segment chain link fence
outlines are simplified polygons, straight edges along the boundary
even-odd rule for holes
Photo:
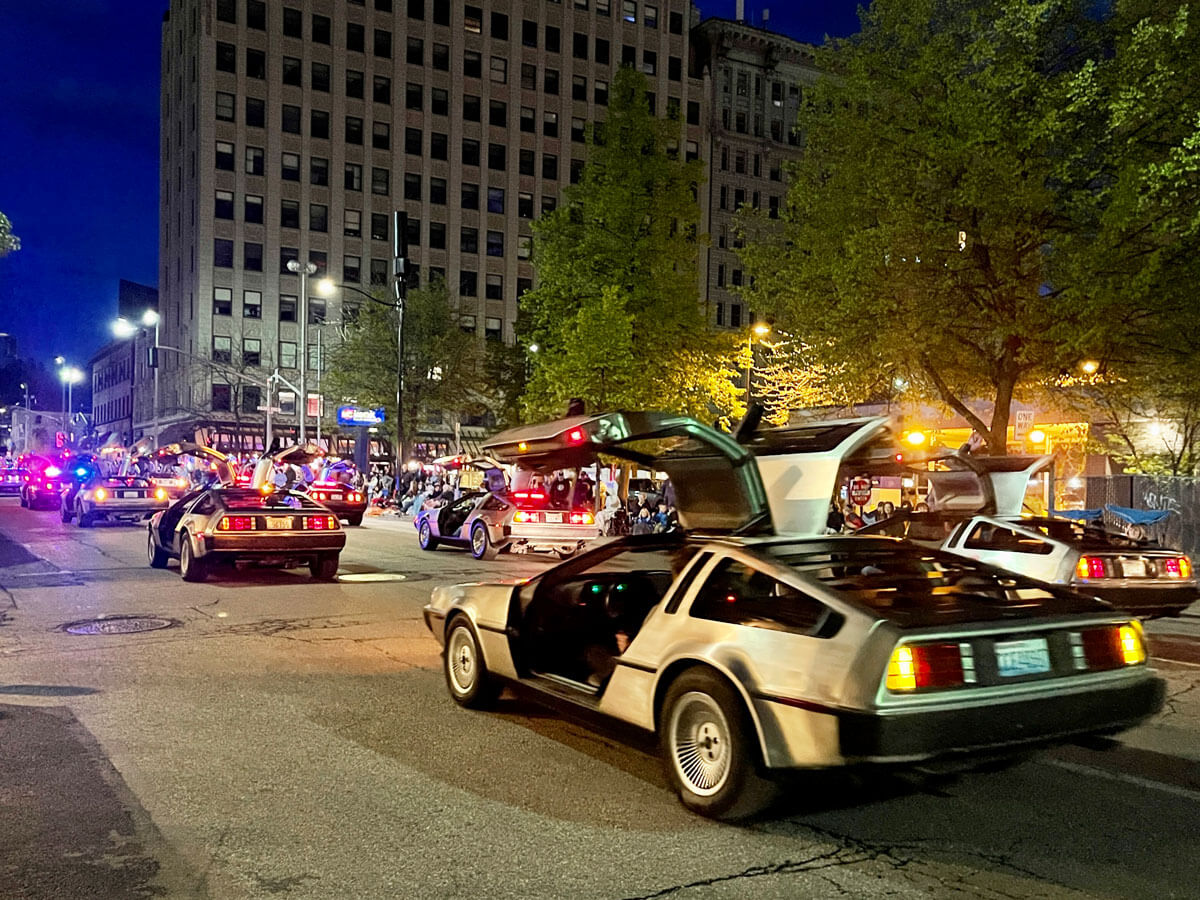
[[[1145,510],[1167,510],[1170,514],[1162,521],[1153,525],[1140,526],[1143,535],[1168,547],[1181,550],[1195,557],[1200,549],[1200,479],[1183,477],[1144,475],[1115,475],[1111,476],[1091,476],[1087,478],[1086,508],[1102,507],[1109,504]],[[1107,528],[1126,532],[1130,526],[1110,513],[1104,512],[1104,523]]]

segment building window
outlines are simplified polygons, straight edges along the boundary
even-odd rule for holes
[[[643,61],[642,70],[645,74],[652,75],[656,74],[657,66],[657,53],[646,49],[643,53]]]
[[[247,28],[257,30],[266,30],[266,6],[264,0],[246,0],[246,22]]]
[[[492,39],[507,41],[509,36],[509,23],[508,16],[502,13],[493,11],[491,14],[491,26],[490,30]]]
[[[464,6],[464,27],[466,31],[475,34],[482,34],[482,24],[483,12],[480,7],[471,5]]]
[[[478,253],[478,231],[476,228],[463,226],[461,230],[460,245],[461,252],[474,254]]]
[[[345,255],[343,258],[342,281],[349,283],[359,283],[361,280],[361,257],[354,255]]]
[[[463,55],[463,73],[465,77],[480,78],[482,69],[481,62],[481,54],[474,51],[465,51]]]
[[[588,98],[587,89],[587,80],[585,76],[575,75],[572,79],[572,99],[576,101],[586,102]]]
[[[536,133],[536,112],[534,108],[530,107],[521,107],[520,112],[520,131],[527,133]]]
[[[478,184],[463,182],[461,186],[461,208],[475,210],[479,209],[479,199],[480,193]]]
[[[485,276],[485,298],[491,300],[503,300],[503,277],[498,274],[489,274]]]
[[[486,255],[496,257],[504,257],[504,233],[500,231],[487,231]]]
[[[548,137],[552,137],[557,138],[559,133],[558,126],[558,113],[548,111],[543,113],[543,134]]]
[[[302,15],[301,10],[285,7],[283,11],[282,26],[284,37],[302,38]]]
[[[324,204],[311,203],[309,213],[309,230],[315,232],[324,233],[328,231],[328,207]]]
[[[258,195],[246,195],[244,199],[244,221],[248,223],[257,224],[262,224],[264,221],[263,204],[263,197]]]
[[[527,90],[537,90],[537,68],[535,64],[523,63],[521,69],[521,88]]]
[[[405,152],[410,155],[421,156],[423,151],[423,131],[419,128],[409,127],[405,129]]]
[[[448,116],[448,93],[446,89],[438,88],[433,88],[431,91],[431,112],[435,115],[444,116]]]
[[[418,173],[405,173],[404,178],[404,199],[419,201],[422,199],[422,176]]]
[[[520,236],[518,243],[518,259],[529,259],[531,255],[532,243],[532,238],[528,236]]]
[[[344,171],[344,190],[362,191],[362,165],[354,163],[346,163]]]
[[[446,227],[444,223],[430,222],[429,229],[429,245],[431,249],[438,249],[442,250],[446,249]]]
[[[220,316],[231,316],[232,312],[232,289],[223,287],[214,287],[213,292],[213,315]]]
[[[504,171],[506,167],[506,152],[507,148],[504,144],[490,143],[488,150],[488,165],[489,169]]]
[[[450,49],[448,44],[433,43],[432,58],[433,68],[438,71],[450,71]]]
[[[230,219],[234,219],[234,196],[233,192],[225,191],[215,191],[214,218]]]
[[[657,29],[658,25],[658,7],[654,5],[646,4],[643,7],[643,22],[645,27]]]
[[[222,42],[216,42],[216,70],[220,72],[226,72],[236,74],[236,45]]]
[[[485,317],[485,339],[498,341],[502,339],[502,319],[498,317]]]
[[[459,288],[459,296],[473,297],[477,296],[477,273],[472,271],[465,271],[460,271]]]
[[[261,272],[263,269],[263,245],[260,243],[246,241],[243,245],[243,267],[244,271],[256,271]]]
[[[595,59],[598,64],[608,66],[611,61],[611,43],[606,39],[597,38],[595,45]]]
[[[213,383],[211,387],[211,407],[213,411],[231,411],[231,388],[230,384]],[[218,360],[217,352],[214,346],[213,356],[214,361],[230,362],[228,359]],[[228,337],[221,340],[228,342]],[[218,339],[214,337],[214,345]]]
[[[571,163],[569,180],[571,184],[578,184],[582,177],[584,166],[584,160],[580,159],[572,159]]]
[[[329,139],[329,112],[318,110],[310,110],[310,137],[317,139]]]
[[[607,106],[609,98],[609,89],[608,82],[603,80],[596,80],[594,87],[594,102],[598,105]]]
[[[522,175],[531,176],[535,175],[535,152],[531,149],[523,148],[519,150],[519,173]]]
[[[502,188],[488,188],[488,212],[500,214],[504,213],[505,209],[505,190]]]
[[[552,69],[546,69],[544,73],[544,92],[549,95],[559,95],[559,74],[558,70]]]
[[[233,171],[235,169],[234,154],[234,144],[227,142],[217,141],[215,153],[215,168],[219,170]]]
[[[462,165],[478,167],[480,163],[480,146],[479,141],[472,139],[464,138],[462,144]]]
[[[361,237],[361,227],[362,215],[361,211],[357,210],[346,209],[344,212],[344,235],[352,237]]]
[[[388,241],[390,232],[389,223],[389,218],[387,213],[372,213],[371,218],[371,239],[378,241]],[[419,235],[419,220],[409,219],[410,222],[416,222],[418,233]],[[418,239],[415,243],[420,243]]]
[[[556,197],[552,194],[543,194],[541,200],[541,211],[543,215],[553,211],[556,209],[557,203]]]
[[[537,48],[538,44],[538,26],[535,21],[527,20],[523,20],[522,25],[522,43],[524,47]]]
[[[323,63],[313,62],[311,69],[311,86],[313,91],[322,92],[330,92],[330,65]]]
[[[557,180],[558,176],[558,159],[557,155],[544,153],[542,157],[542,178],[549,180]]]
[[[299,134],[301,133],[301,107],[288,104],[283,104],[281,112],[281,127],[284,132]]]
[[[464,314],[460,316],[459,322],[461,330],[467,333],[473,334],[476,332],[477,324],[476,316]]]
[[[295,369],[297,366],[297,344],[294,342],[281,341],[279,345],[279,350],[280,366],[285,369]],[[295,321],[295,313],[293,309],[293,316],[291,321]]]
[[[280,226],[284,228],[299,228],[299,202],[294,200],[281,200]]]
[[[380,29],[375,29],[374,32],[373,50],[376,57],[391,59],[392,55],[392,36],[390,32]]]
[[[533,215],[533,194],[521,191],[518,195],[518,218],[532,219]]]
[[[387,196],[390,192],[390,172],[387,168],[372,167],[372,193],[376,195]]]
[[[385,285],[388,283],[389,271],[389,259],[370,259],[370,284],[375,285]],[[344,307],[343,312],[343,319],[346,319],[346,311]]]
[[[573,57],[577,59],[584,60],[588,60],[588,35],[583,33],[577,32],[573,34]]]
[[[214,238],[213,263],[214,267],[225,268],[233,268],[233,241],[228,239]]]
[[[232,362],[232,342],[230,336],[224,336],[214,335],[212,347],[212,360],[215,362],[229,364]],[[225,386],[227,390],[229,386]]]
[[[561,41],[559,28],[551,26],[547,26],[545,30],[545,48],[547,52],[555,53],[559,53],[561,48]]]
[[[444,133],[432,132],[431,134],[430,155],[432,159],[439,160],[448,160],[448,135]]]
[[[351,70],[346,70],[346,88],[345,90],[347,98],[364,99],[364,75],[361,71]]]
[[[321,299],[309,297],[307,310],[308,314],[308,324],[313,325],[317,325],[324,324],[326,317],[326,303],[324,299]]]
[[[608,17],[611,15],[611,0],[595,0],[595,6],[597,14],[601,16]]]
[[[489,125],[497,127],[507,127],[507,103],[497,100],[491,100],[489,106]]]
[[[490,60],[490,79],[493,83],[507,84],[507,60],[501,57],[492,56]]]
[[[365,48],[365,30],[363,25],[355,23],[347,23],[347,49],[353,52],[364,52]]]
[[[312,19],[311,40],[315,43],[329,45],[331,40],[331,21],[329,17],[320,15],[313,14]]]
[[[299,253],[297,248],[291,247],[280,247],[280,273],[284,275],[290,275],[292,274],[288,267],[288,263],[299,259]]]
[[[245,338],[242,342],[242,361],[244,365],[251,366],[261,366],[261,343],[259,339],[253,338]]]
[[[266,57],[263,51],[251,48],[247,48],[246,53],[246,77],[262,80],[266,78]]]
[[[257,291],[245,290],[243,293],[243,318],[261,319],[262,297],[261,292]]]
[[[261,389],[258,385],[253,385],[243,384],[240,390],[242,412],[246,414],[253,414],[259,411],[259,407],[263,405]],[[254,363],[254,365],[259,365],[259,363]],[[259,343],[256,339],[255,344]]]
[[[635,0],[623,0],[622,5],[622,16],[625,22],[636,23],[637,19],[637,9]]]
[[[373,101],[381,104],[390,105],[391,101],[391,79],[386,76],[375,76],[373,80]]]
[[[216,94],[216,119],[219,121],[234,121],[235,117],[235,95],[225,92],[218,91]]]
[[[390,125],[386,122],[374,121],[372,128],[372,146],[376,149],[386,150],[390,149]]]
[[[447,182],[445,178],[435,177],[430,176],[430,194],[429,199],[431,204],[438,205],[446,205],[447,199]]]
[[[297,322],[298,297],[292,295],[281,295],[279,299],[279,321],[284,322]]]
[[[328,186],[329,182],[329,163],[328,159],[316,157],[310,157],[310,183],[319,186]]]
[[[216,7],[216,17],[218,21],[227,22],[237,24],[237,0],[217,0]]]
[[[463,96],[462,105],[462,118],[467,121],[481,122],[481,102],[479,96],[467,94]]]

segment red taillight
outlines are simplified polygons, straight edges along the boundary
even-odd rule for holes
[[[591,513],[585,512],[575,512],[570,514],[569,519],[571,524],[587,525],[594,524],[594,519]]]
[[[351,492],[349,495],[349,502],[361,502],[363,499],[363,495],[357,492]]]
[[[1145,647],[1139,623],[1134,622],[1120,626],[1110,626],[1084,629],[1079,633],[1087,669],[1098,670],[1117,669],[1125,666],[1143,663],[1146,657]]]
[[[524,523],[537,522],[539,518],[539,513],[523,510],[519,510],[514,513],[513,521],[516,523]]]
[[[958,643],[939,643],[935,644],[902,645],[896,648],[889,663],[886,681],[887,688],[892,691],[908,691],[962,686],[966,681],[964,672],[963,651]]]
[[[337,528],[337,521],[336,517],[330,516],[306,516],[304,519],[304,526],[306,530],[332,530]]]
[[[545,498],[545,493],[534,491],[516,491],[513,496],[517,499],[522,500],[526,500],[543,501]]]
[[[327,496],[322,492],[314,492],[312,495],[314,499],[319,500],[324,500]]]
[[[255,530],[255,523],[253,517],[249,516],[223,516],[218,525],[218,530],[223,531],[244,531]]]
[[[586,439],[586,434],[582,428],[575,428],[568,431],[566,437],[568,444],[582,444]]]
[[[1191,577],[1192,571],[1190,559],[1185,556],[1174,558],[1167,558],[1161,561],[1161,566],[1162,574],[1168,578],[1174,578],[1187,579]]]
[[[1104,578],[1108,576],[1106,560],[1101,557],[1081,556],[1077,563],[1076,570],[1076,576],[1081,579],[1095,579]]]

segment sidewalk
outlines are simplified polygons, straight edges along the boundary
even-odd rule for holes
[[[413,519],[412,515],[399,516],[388,510],[377,516],[367,515],[363,517],[363,527],[379,528],[392,531],[402,531],[416,535],[416,530],[413,524]]]

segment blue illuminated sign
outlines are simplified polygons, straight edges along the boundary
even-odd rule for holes
[[[372,409],[364,409],[348,405],[339,407],[337,411],[337,421],[339,425],[354,426],[374,426],[385,422],[385,413],[382,408]]]

